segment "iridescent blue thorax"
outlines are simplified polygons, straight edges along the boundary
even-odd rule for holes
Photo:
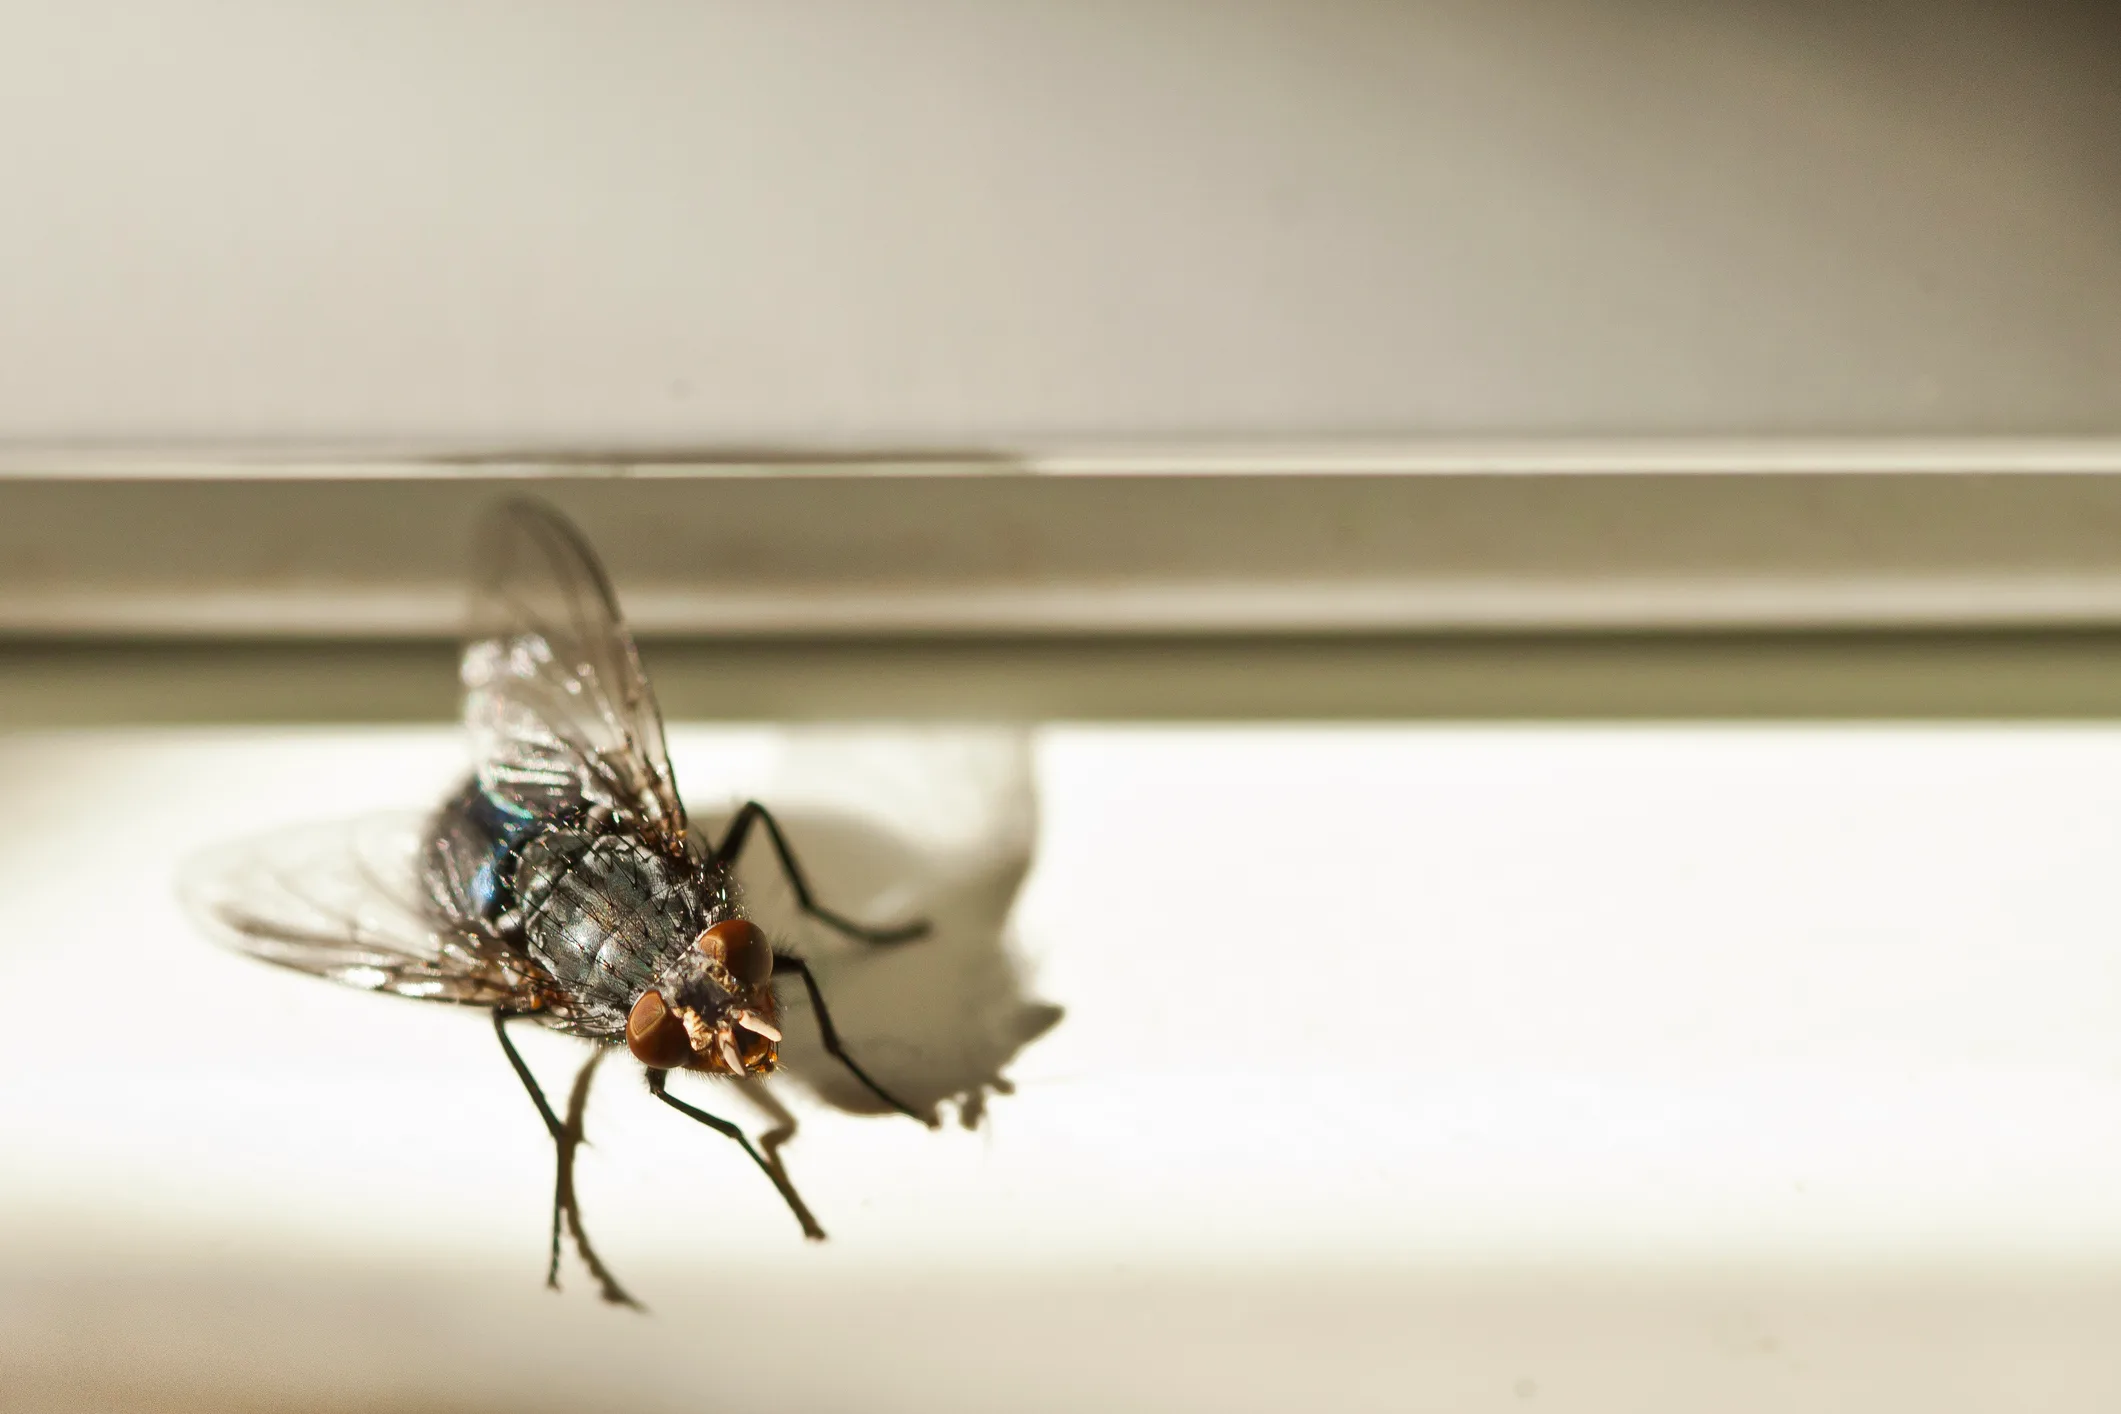
[[[537,961],[571,995],[592,1029],[622,1029],[629,1007],[687,952],[704,929],[736,912],[726,874],[689,856],[675,857],[612,825],[610,818],[581,810],[556,818],[523,815],[491,796],[473,781],[446,802],[433,824],[426,867],[431,890],[462,914],[489,924],[499,936]]]

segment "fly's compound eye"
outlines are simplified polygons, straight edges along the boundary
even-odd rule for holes
[[[692,1049],[684,1025],[668,1007],[659,992],[651,989],[642,995],[631,1009],[626,1026],[627,1045],[634,1057],[646,1066],[656,1069],[673,1069],[687,1064],[692,1059]]]
[[[701,950],[720,963],[741,986],[748,989],[760,987],[770,979],[773,969],[773,957],[771,947],[762,931],[746,919],[728,919],[705,930],[696,941]]]

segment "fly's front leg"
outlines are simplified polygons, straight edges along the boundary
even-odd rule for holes
[[[771,1127],[761,1131],[757,1138],[757,1145],[767,1161],[785,1174],[780,1157],[780,1148],[794,1138],[799,1128],[797,1119],[775,1096],[761,1077],[750,1077],[740,1084],[737,1092],[764,1116]]]
[[[812,1240],[824,1240],[826,1235],[784,1173],[764,1158],[737,1125],[692,1106],[668,1093],[666,1086],[667,1070],[651,1068],[646,1071],[649,1088],[654,1096],[671,1107],[736,1142],[774,1185],[803,1229],[805,1237]]]
[[[776,953],[774,957],[776,973],[794,972],[799,975],[806,989],[818,1025],[822,1043],[827,1052],[842,1064],[865,1087],[891,1109],[934,1128],[936,1121],[922,1115],[880,1085],[846,1052],[820,988],[807,962],[797,955]]]
[[[721,843],[712,852],[713,863],[725,867],[733,865],[745,847],[754,824],[762,825],[801,910],[851,939],[873,945],[887,945],[915,940],[930,931],[926,919],[887,929],[859,924],[817,903],[787,841],[769,811],[757,801],[749,801],[735,814]]]
[[[892,928],[878,928],[858,924],[818,904],[788,842],[771,813],[757,801],[749,801],[735,814],[721,843],[712,851],[713,862],[725,868],[733,865],[747,843],[754,824],[763,827],[801,910],[852,939],[873,945],[888,945],[915,940],[930,931],[926,919]],[[775,971],[799,974],[815,1013],[825,1049],[888,1108],[935,1128],[936,1124],[877,1083],[845,1050],[815,977],[804,959],[793,954],[775,953]]]

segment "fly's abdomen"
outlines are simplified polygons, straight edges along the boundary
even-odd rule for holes
[[[652,986],[662,963],[672,950],[688,946],[700,927],[701,907],[685,869],[653,850],[623,835],[604,835],[548,882],[542,897],[523,919],[523,933],[528,949],[562,987],[585,1000],[615,1008],[622,1016],[641,992]]]

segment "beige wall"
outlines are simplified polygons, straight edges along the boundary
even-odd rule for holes
[[[961,3],[251,4],[0,4],[0,440],[334,439],[512,443],[799,441],[997,443],[1096,437],[1585,432],[2101,432],[2121,425],[2121,47],[2104,19],[2057,20],[2058,5],[985,4]]]

